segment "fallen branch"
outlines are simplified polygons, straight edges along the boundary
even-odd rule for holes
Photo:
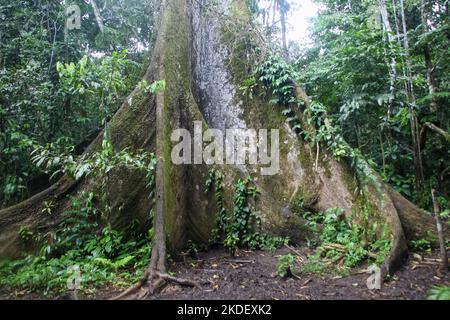
[[[376,261],[379,257],[379,255],[371,252],[368,252],[367,255],[371,258],[375,259]]]
[[[321,247],[326,250],[335,250],[343,252],[347,252],[348,250],[345,246],[338,244],[327,244]]]
[[[285,245],[285,247],[295,254],[302,259],[303,262],[306,262],[308,260],[307,257],[302,254],[292,247],[288,245]]]
[[[337,244],[327,244],[321,247],[322,248],[327,251],[331,250],[335,250],[340,252],[343,253],[348,253],[348,248],[343,245]],[[379,255],[375,253],[371,252],[367,252],[367,256],[371,257],[369,258],[378,259],[379,257]]]
[[[337,256],[331,260],[326,263],[328,265],[333,265],[337,264],[338,265],[342,264],[344,259],[345,259],[345,254],[340,254],[342,255]]]

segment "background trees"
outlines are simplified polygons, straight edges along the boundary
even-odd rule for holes
[[[66,148],[80,145],[100,128],[103,120],[110,117],[141,76],[143,63],[150,49],[153,38],[153,18],[159,4],[151,0],[115,1],[96,1],[100,17],[96,19],[91,2],[79,0],[70,2],[79,6],[81,13],[81,29],[65,32],[66,15],[64,1],[42,1],[26,0],[13,2],[2,0],[0,4],[0,16],[2,21],[0,28],[0,207],[11,205],[43,189],[49,177],[41,174],[30,162],[31,144],[48,145],[60,151]],[[101,28],[97,20],[102,20]]]
[[[317,99],[330,107],[331,114],[340,122],[345,138],[352,146],[360,149],[378,168],[385,179],[406,196],[431,210],[430,187],[439,188],[442,202],[448,194],[448,165],[450,157],[446,134],[449,129],[449,112],[448,73],[448,1],[402,1],[317,1],[323,8],[314,23],[312,34],[315,45],[311,48],[304,48],[295,61],[308,91]],[[434,133],[426,138],[429,127],[428,123],[434,124],[444,131]]]

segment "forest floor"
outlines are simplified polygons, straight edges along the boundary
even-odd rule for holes
[[[196,259],[187,258],[185,262],[172,263],[171,269],[177,276],[197,281],[202,285],[202,290],[182,287],[175,285],[168,286],[159,294],[150,298],[168,300],[185,299],[200,300],[204,299],[249,300],[368,300],[376,299],[413,300],[426,299],[427,292],[433,285],[450,285],[450,278],[439,275],[436,254],[430,253],[412,255],[406,264],[384,283],[381,290],[369,291],[366,284],[369,275],[364,267],[352,270],[345,275],[322,276],[318,274],[298,273],[296,278],[282,279],[276,273],[278,257],[292,252],[287,249],[282,249],[275,252],[255,251],[241,251],[234,258],[222,249],[216,249],[203,253],[199,253]],[[78,295],[80,299],[110,299],[125,289],[108,286],[97,289],[93,295],[89,296]],[[22,294],[0,289],[0,299],[49,299],[37,294]],[[308,248],[296,248],[303,254],[308,254]]]

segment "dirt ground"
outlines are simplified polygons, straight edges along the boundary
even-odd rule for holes
[[[180,299],[199,300],[207,299],[216,300],[352,300],[385,300],[389,299],[400,300],[421,300],[426,298],[427,291],[434,285],[450,285],[450,279],[439,274],[435,254],[425,254],[420,258],[417,254],[411,256],[409,260],[391,279],[384,283],[381,290],[372,291],[368,289],[366,283],[369,276],[363,268],[352,270],[349,276],[332,276],[322,277],[316,274],[307,274],[299,273],[297,278],[283,279],[275,274],[278,257],[291,252],[287,249],[282,249],[273,253],[259,251],[255,252],[245,251],[240,251],[238,256],[232,257],[221,248],[204,253],[200,253],[197,259],[186,259],[186,261],[172,264],[171,269],[177,276],[197,281],[202,285],[202,290],[175,286],[169,286],[161,293],[150,298],[155,299],[176,300]],[[120,293],[122,289],[111,287],[99,288],[93,296],[87,297],[79,295],[79,299],[109,299]],[[47,299],[36,294],[30,295],[20,295],[20,293],[3,291],[0,295],[0,299]],[[296,248],[297,252],[306,254],[308,249]],[[60,297],[61,300],[69,297]]]

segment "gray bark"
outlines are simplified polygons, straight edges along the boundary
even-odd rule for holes
[[[413,77],[412,63],[410,55],[410,50],[408,34],[404,4],[404,0],[400,0],[403,32],[403,44],[405,53],[406,75],[406,85],[408,100],[410,106],[411,120],[411,132],[413,148],[413,152],[415,173],[416,190],[420,198],[423,194],[425,181],[424,176],[422,157],[420,143],[420,131],[416,108],[416,99],[414,90]]]
[[[397,61],[395,57],[394,48],[394,39],[393,35],[394,35],[389,19],[389,15],[386,6],[385,0],[379,0],[379,5],[383,23],[384,28],[391,52],[391,57],[390,62],[388,62],[389,71],[390,77],[390,87],[391,99],[390,99],[388,115],[390,116],[392,113],[392,103],[395,98],[396,90],[396,82],[398,77],[397,72]],[[385,52],[387,57],[389,55]]]
[[[105,30],[103,19],[96,3],[95,0],[89,0],[93,10],[97,24],[102,34]]]
[[[433,65],[430,47],[427,42],[424,46],[424,57],[426,69],[427,85],[428,83],[429,93],[431,96],[431,102],[430,107],[433,112],[438,112],[438,105],[436,97],[437,90],[435,82],[434,67]],[[429,33],[428,23],[428,19],[427,8],[428,0],[422,0],[421,7],[421,18],[422,22],[423,34]]]

